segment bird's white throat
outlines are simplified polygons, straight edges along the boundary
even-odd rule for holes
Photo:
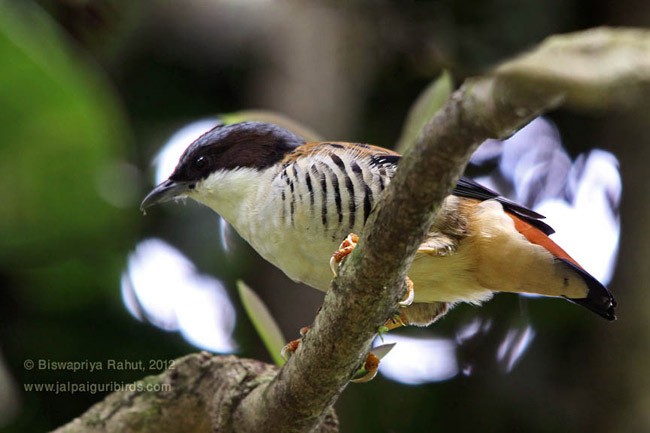
[[[272,176],[270,168],[262,171],[251,168],[238,168],[233,170],[219,170],[197,184],[195,190],[188,195],[193,199],[209,207],[218,213],[238,230],[243,237],[248,237],[249,223],[255,220],[256,211],[259,206],[260,195],[268,190]]]

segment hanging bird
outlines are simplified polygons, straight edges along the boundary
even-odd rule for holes
[[[292,279],[324,291],[328,289],[332,276],[328,262],[343,240],[347,238],[346,248],[355,242],[349,233],[361,233],[365,223],[399,166],[400,155],[390,150],[366,144],[335,142],[310,142],[276,125],[258,122],[244,122],[214,128],[200,137],[186,149],[171,176],[150,192],[142,202],[141,209],[173,199],[189,197],[217,211],[264,258],[279,268]],[[548,237],[554,230],[542,221],[543,216],[503,197],[464,176],[445,200],[408,273],[414,290],[399,312],[398,324],[426,326],[445,314],[449,307],[460,302],[478,304],[489,299],[496,292],[527,293],[564,298],[583,306],[609,320],[614,320],[616,302],[610,292]]]

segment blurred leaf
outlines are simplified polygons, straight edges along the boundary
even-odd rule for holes
[[[5,83],[0,88],[0,122],[3,126],[0,150],[0,192],[4,204],[0,209],[0,257],[6,263],[46,263],[61,255],[83,254],[87,251],[97,251],[98,242],[103,248],[110,248],[110,242],[129,236],[124,224],[126,213],[108,202],[100,193],[105,173],[117,166],[117,158],[124,146],[126,128],[115,100],[97,72],[73,50],[71,43],[51,20],[30,2],[0,2],[0,82]],[[114,191],[127,185],[108,185],[108,189]],[[108,245],[99,243],[106,238]]]
[[[310,128],[282,114],[271,111],[263,110],[244,110],[242,111],[224,114],[220,114],[219,117],[225,124],[232,124],[247,121],[254,121],[272,123],[285,128],[303,138],[308,142],[317,141],[322,141],[322,137]]]
[[[378,346],[377,346],[370,350],[370,353],[372,353],[380,360],[384,358],[395,346],[398,343],[388,343],[390,344],[385,344]]]
[[[286,341],[279,327],[268,310],[265,305],[255,292],[248,287],[241,279],[237,284],[238,292],[243,304],[245,310],[248,316],[270,354],[276,365],[282,366],[285,362],[280,353]]]
[[[443,71],[443,73],[422,92],[410,109],[397,145],[396,150],[401,153],[405,153],[415,142],[420,131],[426,123],[442,106],[452,92],[454,87],[453,79],[448,71]]]

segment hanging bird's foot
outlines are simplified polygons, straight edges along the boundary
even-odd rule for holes
[[[338,250],[332,254],[330,261],[330,268],[336,277],[338,269],[344,258],[348,256],[354,249],[359,241],[359,237],[355,233],[350,233],[344,240],[340,245]]]

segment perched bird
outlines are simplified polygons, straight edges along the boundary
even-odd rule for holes
[[[245,122],[213,128],[187,147],[171,176],[148,194],[140,206],[143,210],[155,204],[184,197],[192,198],[219,213],[260,255],[283,271],[292,279],[324,291],[328,289],[332,276],[328,263],[332,254],[350,233],[361,233],[365,223],[399,165],[400,155],[390,150],[366,144],[335,142],[310,142],[276,125],[258,122]],[[609,320],[614,320],[616,302],[610,292],[548,237],[554,231],[542,221],[543,216],[511,201],[467,178],[461,178],[439,212],[408,273],[414,288],[413,304],[400,309],[400,324],[428,325],[446,312],[449,306],[461,302],[477,304],[487,300],[496,292],[528,293],[565,298],[583,306]]]

